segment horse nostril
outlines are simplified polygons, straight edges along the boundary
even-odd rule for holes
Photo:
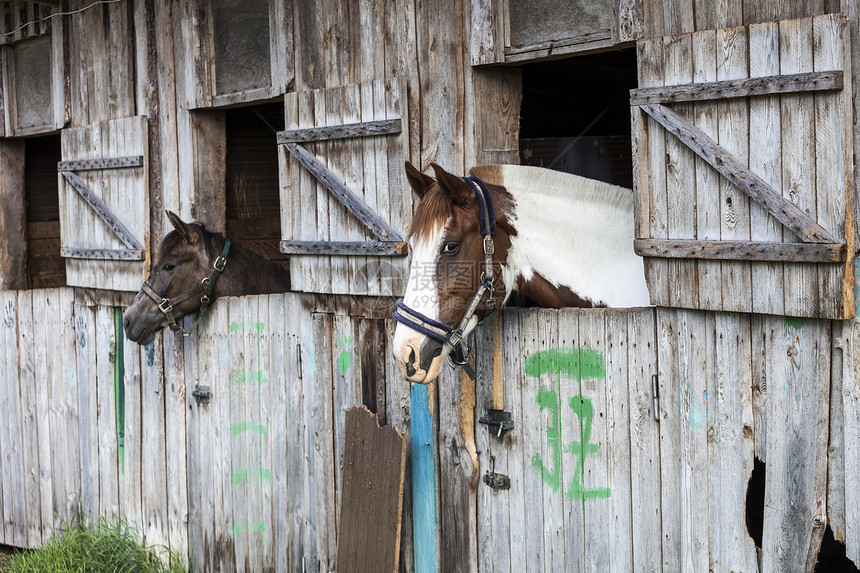
[[[414,376],[416,372],[414,365],[415,359],[415,354],[414,349],[410,349],[410,355],[408,360],[406,364],[406,371],[408,376]]]
[[[128,330],[130,324],[130,320],[128,317],[124,317],[123,322],[123,326],[126,331]]]

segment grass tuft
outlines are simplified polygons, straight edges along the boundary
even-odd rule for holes
[[[39,548],[14,555],[3,569],[3,573],[98,573],[102,572],[121,573],[187,573],[188,569],[182,558],[170,549],[162,547],[149,547],[134,525],[122,519],[113,522],[101,517],[97,524],[79,516],[71,523],[61,529],[60,533],[49,539]]]

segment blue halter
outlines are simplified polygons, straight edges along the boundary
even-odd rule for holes
[[[402,298],[398,300],[394,318],[399,322],[443,344],[449,344],[452,350],[450,355],[452,362],[462,367],[473,381],[476,377],[476,372],[469,362],[468,348],[463,345],[464,330],[480,305],[488,298],[488,308],[493,302],[493,263],[494,245],[492,237],[496,234],[496,222],[494,209],[489,192],[484,182],[478,178],[470,176],[463,178],[474,190],[479,210],[480,233],[483,237],[484,267],[479,285],[472,297],[466,311],[456,327],[450,326],[430,318],[407,306]]]

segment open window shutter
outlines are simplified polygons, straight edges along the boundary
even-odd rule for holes
[[[146,244],[149,238],[148,159],[147,120],[142,116],[101,122],[62,131],[62,160],[58,165],[60,188],[61,253],[66,259],[67,283],[72,286],[128,291],[137,291],[145,274]]]
[[[401,107],[406,91],[404,79],[396,78],[285,95],[285,131],[278,134],[282,150],[282,251],[290,255],[292,288],[303,291],[345,294],[390,295],[402,293],[407,275],[405,238],[407,222],[412,212],[412,195],[405,180],[404,164],[408,142],[408,122],[402,119]]]
[[[848,23],[844,13],[642,40],[637,47],[640,87],[632,92],[635,183],[637,188],[636,252],[646,257],[646,272],[653,305],[840,319],[853,316],[854,243],[851,212],[853,201],[852,125]]]

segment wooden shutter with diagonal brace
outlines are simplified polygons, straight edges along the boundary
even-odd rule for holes
[[[149,222],[147,121],[144,116],[99,122],[83,127],[64,130],[62,134],[62,160],[58,166],[60,189],[61,253],[66,259],[67,282],[69,286],[76,286],[125,291],[137,291],[145,275],[146,245],[149,239]]]
[[[407,91],[402,77],[318,90],[288,94],[285,98],[286,131],[279,133],[282,162],[282,251],[290,254],[291,279],[294,290],[339,294],[390,295],[401,293],[408,273],[405,240],[407,222],[412,212],[412,197],[405,180],[404,164],[408,139],[408,122],[401,118],[401,102]]]
[[[853,191],[852,120],[847,18],[843,13],[822,16],[650,39],[637,44],[640,88],[631,92],[634,128],[634,175],[637,187],[637,252],[646,257],[646,272],[653,305],[829,318],[853,317]]]

